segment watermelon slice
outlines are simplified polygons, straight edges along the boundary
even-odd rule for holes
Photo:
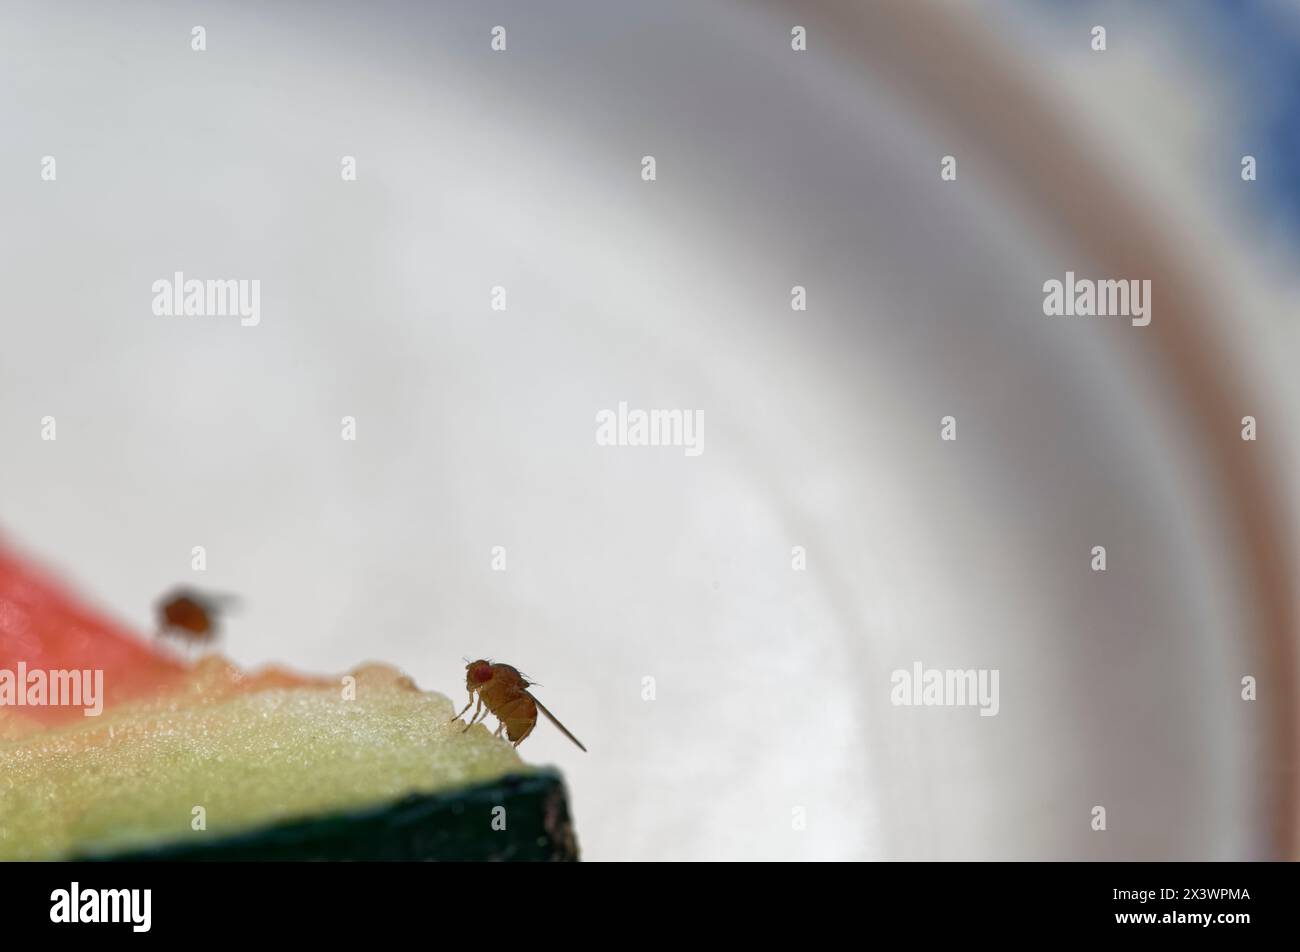
[[[577,850],[561,776],[525,765],[507,742],[492,737],[482,724],[464,734],[449,698],[420,690],[396,669],[370,664],[338,678],[309,677],[276,668],[247,674],[218,656],[185,663],[87,607],[44,572],[0,545],[0,859],[577,859]],[[19,672],[102,672],[102,713],[87,717],[84,706],[18,705],[3,693],[5,672],[11,687]]]

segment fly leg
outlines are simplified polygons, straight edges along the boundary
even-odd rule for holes
[[[473,705],[475,698],[475,694],[471,692],[469,701],[464,709],[460,713],[455,715],[450,721],[455,721],[461,718],[469,709],[469,707]]]
[[[467,732],[479,718],[480,712],[483,708],[483,703],[481,695],[478,700],[478,707],[476,707],[474,714],[465,728],[462,733]]]

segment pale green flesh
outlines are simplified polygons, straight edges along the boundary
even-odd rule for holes
[[[478,725],[465,734],[447,697],[417,691],[391,668],[369,667],[356,671],[355,699],[344,699],[344,685],[268,689],[205,703],[113,710],[76,724],[16,741],[0,741],[0,859],[55,859],[72,855],[116,852],[178,840],[188,843],[280,822],[387,803],[412,793],[430,793],[483,782],[527,770],[512,747]],[[195,830],[199,806],[203,808],[207,830]]]

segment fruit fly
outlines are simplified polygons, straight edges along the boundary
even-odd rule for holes
[[[206,644],[215,640],[218,633],[217,621],[222,611],[237,604],[238,598],[227,595],[204,594],[191,589],[178,588],[170,592],[158,602],[159,635],[171,635],[188,644]]]
[[[478,706],[466,727],[465,731],[491,713],[500,720],[494,736],[500,736],[504,729],[508,739],[517,747],[535,729],[538,710],[585,753],[587,748],[545,707],[527,689],[534,684],[512,666],[480,659],[466,664],[466,684],[470,694],[469,704],[451,721],[461,718],[478,697]]]

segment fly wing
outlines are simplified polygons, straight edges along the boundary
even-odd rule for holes
[[[223,611],[237,611],[243,609],[244,601],[240,596],[229,593],[218,593],[204,592],[201,597],[206,603]]]
[[[583,751],[587,752],[585,746],[538,700],[529,692],[527,692],[543,715],[567,737]]]

